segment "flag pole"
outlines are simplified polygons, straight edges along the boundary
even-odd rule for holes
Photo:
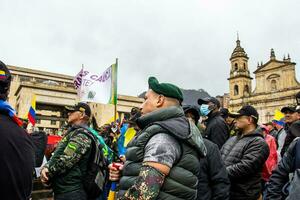
[[[114,100],[114,120],[116,124],[117,116],[117,100],[118,94],[117,92]],[[118,58],[116,58],[116,64],[115,62],[116,66],[116,70],[118,67]],[[117,84],[117,81],[115,81],[114,84]],[[114,85],[114,87],[117,87],[117,85]],[[116,79],[118,78],[116,77],[115,77]]]

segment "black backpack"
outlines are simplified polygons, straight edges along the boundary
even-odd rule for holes
[[[282,191],[286,198],[286,200],[299,200],[300,198],[300,140],[298,139],[295,145],[294,150],[294,157],[295,155],[294,161],[293,172],[291,180],[283,187]]]
[[[104,187],[107,174],[107,170],[106,163],[102,150],[103,147],[95,136],[91,132],[91,131],[86,128],[81,127],[84,130],[79,133],[83,133],[87,136],[92,140],[92,144],[91,153],[89,159],[86,176],[84,177],[83,184],[85,190],[87,194],[89,199],[93,199],[98,197],[102,194]]]

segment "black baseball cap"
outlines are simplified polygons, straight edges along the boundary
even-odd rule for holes
[[[218,99],[214,97],[205,97],[207,98],[202,98],[198,99],[198,103],[199,105],[206,104],[210,102],[214,104],[219,108],[220,108],[220,103]]]
[[[230,117],[237,118],[241,116],[249,116],[255,119],[256,123],[258,121],[259,117],[259,115],[257,111],[253,106],[249,105],[247,105],[243,106],[238,112],[230,112],[229,115]]]
[[[281,111],[283,113],[288,113],[289,112],[293,113],[297,112],[297,106],[286,106],[282,108]]]
[[[6,90],[9,90],[10,85],[11,81],[11,74],[7,67],[4,63],[0,61],[0,93],[4,93],[8,91]]]
[[[75,104],[75,106],[66,106],[65,109],[69,112],[73,112],[77,111],[84,112],[89,118],[91,115],[91,110],[89,105],[83,102],[79,102],[78,104]]]

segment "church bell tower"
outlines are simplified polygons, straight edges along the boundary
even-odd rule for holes
[[[252,94],[251,93],[252,89],[251,82],[252,78],[250,77],[250,73],[248,67],[248,59],[249,59],[246,53],[242,47],[241,48],[239,37],[237,37],[236,46],[234,50],[231,55],[230,59],[231,65],[229,81],[230,97],[231,100],[240,99],[247,97]]]

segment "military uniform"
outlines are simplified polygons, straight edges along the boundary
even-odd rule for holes
[[[88,132],[84,128],[77,126],[72,126],[66,135],[59,144],[53,155],[50,160],[46,165],[49,170],[48,176],[49,176],[54,193],[55,194],[60,194],[74,191],[79,190],[83,190],[83,185],[82,181],[86,173],[89,159],[91,151],[91,146],[92,140],[84,132]]]

